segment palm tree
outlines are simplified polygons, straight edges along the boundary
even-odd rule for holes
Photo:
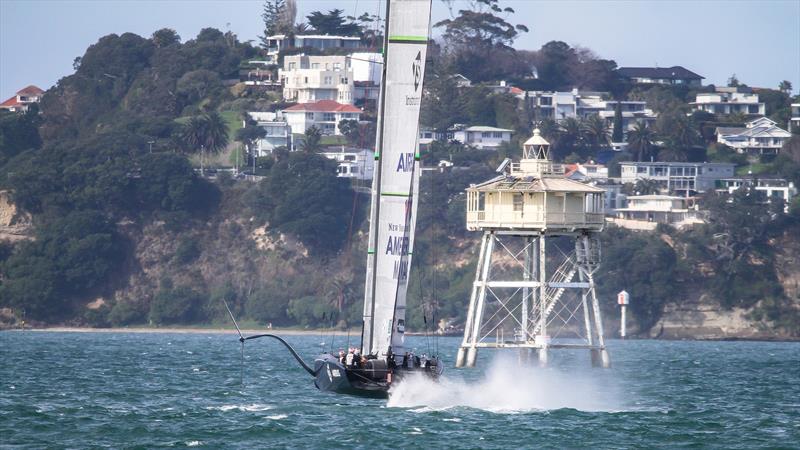
[[[581,126],[586,142],[593,147],[600,147],[607,146],[609,139],[609,133],[607,125],[604,119],[602,119],[599,115],[595,114],[585,119],[582,123]]]
[[[206,128],[204,145],[207,150],[213,153],[217,153],[227,147],[229,140],[227,124],[220,114],[216,112],[212,112],[203,116]]]
[[[561,121],[558,132],[558,146],[557,148],[559,157],[556,159],[563,159],[563,157],[572,153],[577,153],[579,147],[583,146],[583,138],[581,124],[579,120],[573,117],[569,117]]]
[[[652,148],[652,144],[656,137],[655,133],[643,122],[637,122],[632,129],[628,132],[627,139],[628,146],[637,156],[637,161],[643,161],[645,157],[649,155]]]
[[[301,145],[302,149],[306,152],[311,153],[315,152],[319,150],[322,136],[320,129],[315,126],[311,126],[311,127],[307,129],[304,135]]]
[[[204,173],[204,155],[206,150],[216,154],[227,146],[228,142],[228,132],[227,125],[222,117],[217,112],[212,112],[201,116],[196,116],[189,119],[184,125],[180,133],[181,139],[184,143],[186,148],[200,152],[201,174]]]

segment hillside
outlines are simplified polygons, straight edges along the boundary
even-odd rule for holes
[[[242,62],[259,54],[259,49],[213,29],[203,29],[197,37],[184,42],[170,30],[160,30],[147,39],[130,33],[103,37],[76,62],[76,71],[46,93],[39,110],[0,116],[3,172],[0,181],[0,306],[31,323],[104,326],[226,323],[222,299],[228,301],[242,319],[262,325],[303,326],[359,325],[363,295],[367,197],[353,192],[349,182],[335,176],[336,164],[318,155],[307,134],[300,152],[277,151],[253,161],[260,182],[235,179],[225,173],[211,179],[200,176],[191,161],[225,160],[219,155],[249,149],[252,139],[232,125],[244,111],[274,109],[281,105],[275,94],[249,90],[235,78]],[[624,288],[631,293],[634,329],[640,336],[717,338],[734,337],[783,338],[800,336],[800,243],[800,209],[794,204],[787,215],[746,196],[710,196],[705,201],[713,221],[682,232],[667,228],[637,233],[612,227],[603,234],[604,263],[596,276],[610,331],[616,328],[615,294]],[[462,323],[475,268],[478,235],[464,231],[464,187],[494,176],[494,169],[505,156],[519,157],[519,142],[532,132],[528,112],[512,96],[481,86],[456,90],[449,75],[469,60],[445,52],[435,57],[423,109],[424,124],[443,131],[457,121],[507,127],[515,130],[515,138],[495,152],[476,151],[452,142],[435,142],[422,157],[428,167],[448,158],[458,170],[424,173],[407,324],[418,331],[441,320],[457,326]],[[543,63],[565,53],[538,82],[557,89],[586,75],[564,71],[572,50],[563,43],[549,43],[537,54],[521,55]],[[518,57],[511,47],[498,57],[497,74],[484,67],[471,70],[475,79],[520,78],[524,67],[508,63]],[[560,133],[553,150],[559,160],[594,157],[593,146]],[[611,61],[591,60],[594,78],[586,87],[614,90],[617,82],[609,78]],[[800,160],[777,159],[766,164],[798,178]],[[632,91],[628,95],[658,95],[668,103],[681,93]],[[347,139],[370,142],[368,126]]]

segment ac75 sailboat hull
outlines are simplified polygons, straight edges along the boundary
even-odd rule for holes
[[[437,359],[431,359],[426,367],[416,367],[412,368],[396,367],[389,369],[385,364],[385,360],[370,360],[362,367],[348,367],[332,354],[322,354],[316,358],[314,363],[315,385],[319,390],[360,396],[380,398],[387,398],[391,387],[402,381],[402,379],[412,375],[426,376],[435,380],[442,374],[443,367]]]

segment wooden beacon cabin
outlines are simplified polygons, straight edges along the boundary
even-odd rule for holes
[[[604,190],[587,184],[565,178],[563,165],[552,163],[549,157],[549,144],[536,128],[533,136],[523,144],[523,157],[519,163],[504,163],[499,170],[504,174],[480,184],[470,186],[467,190],[467,229],[472,231],[481,230],[525,230],[556,233],[568,233],[601,231],[604,224]]]

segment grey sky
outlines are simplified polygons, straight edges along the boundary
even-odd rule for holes
[[[500,2],[517,10],[510,22],[527,24],[531,31],[517,40],[516,48],[537,49],[550,40],[560,40],[589,48],[602,57],[615,60],[620,66],[663,66],[681,65],[706,77],[705,83],[723,84],[733,72],[747,85],[774,88],[783,78],[791,81],[796,93],[800,88],[800,0],[724,1],[587,1],[506,0]],[[27,84],[35,84],[45,89],[72,72],[72,61],[103,35],[130,31],[146,37],[159,28],[175,28],[184,40],[194,37],[202,27],[212,27],[234,31],[241,40],[256,39],[261,30],[261,0],[112,0],[0,0],[0,102]],[[367,11],[376,14],[383,0],[298,0],[298,19],[312,11],[343,8],[347,15]],[[448,17],[448,8],[439,0],[434,0],[434,21]],[[464,8],[465,0],[454,0],[454,9]]]

